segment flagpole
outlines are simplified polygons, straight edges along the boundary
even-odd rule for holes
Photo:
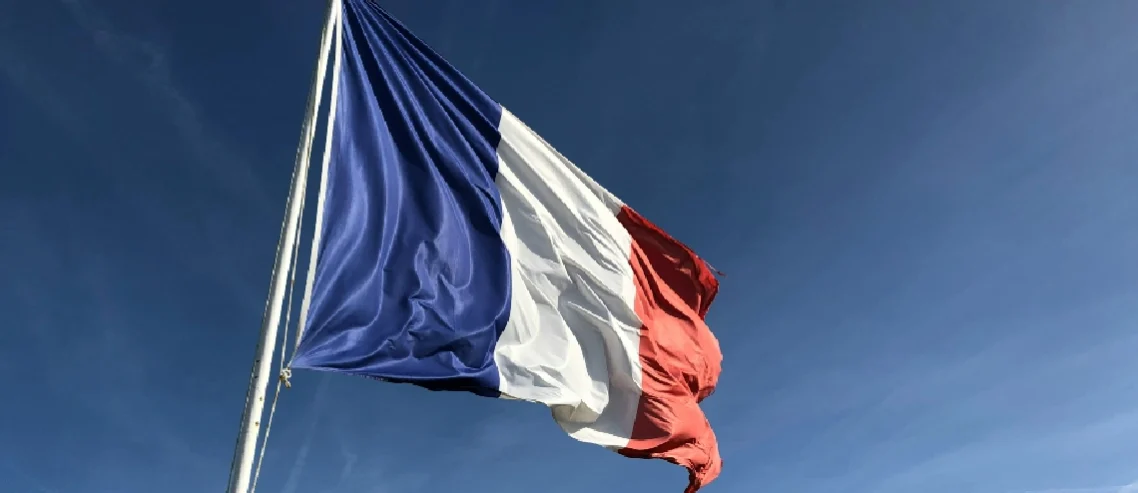
[[[276,345],[294,247],[299,238],[298,227],[303,210],[303,200],[307,187],[307,178],[320,103],[334,26],[340,16],[339,0],[329,0],[325,16],[319,54],[310,90],[286,206],[286,214],[277,248],[270,286],[254,361],[230,473],[228,493],[248,493],[270,376],[271,366]]]

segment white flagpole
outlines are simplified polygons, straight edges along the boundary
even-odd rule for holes
[[[307,102],[289,195],[286,205],[286,211],[271,278],[270,291],[263,317],[260,338],[257,348],[230,474],[228,493],[248,493],[270,374],[284,302],[294,246],[298,239],[298,225],[303,211],[302,205],[307,186],[307,178],[318,113],[334,27],[340,17],[340,0],[329,0],[323,27],[319,56]]]

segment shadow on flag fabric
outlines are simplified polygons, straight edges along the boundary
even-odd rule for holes
[[[715,436],[698,403],[713,392],[721,369],[722,352],[703,319],[719,287],[709,267],[690,250],[609,193],[370,0],[343,0],[339,85],[313,281],[304,332],[292,366],[414,384],[433,390],[463,391],[545,404],[563,430],[578,440],[604,446],[629,457],[664,459],[689,469],[691,493],[718,476],[722,465]]]

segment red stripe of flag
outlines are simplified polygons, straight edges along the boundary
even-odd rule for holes
[[[721,371],[722,353],[704,318],[718,291],[719,284],[709,267],[690,249],[625,205],[617,216],[632,238],[631,265],[634,271],[636,290],[635,309],[641,320],[639,356],[642,367],[642,392],[630,442],[620,453],[628,457],[662,459],[686,467],[689,472],[689,484],[685,493],[693,493],[719,476],[722,466],[715,435],[698,403],[713,392]]]

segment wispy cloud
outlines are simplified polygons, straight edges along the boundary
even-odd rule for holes
[[[182,90],[172,76],[170,58],[158,43],[122,30],[95,3],[82,0],[58,0],[106,64],[110,64],[113,84],[105,102],[123,108],[122,114],[107,111],[81,95],[72,81],[84,73],[62,72],[53,58],[22,48],[36,43],[15,31],[0,33],[0,83],[10,86],[35,105],[72,141],[65,145],[80,145],[93,156],[97,174],[107,178],[98,194],[115,194],[134,221],[144,224],[151,239],[165,242],[167,258],[183,264],[186,271],[208,273],[232,299],[245,303],[263,296],[259,282],[253,285],[236,273],[241,270],[232,239],[235,231],[248,230],[250,221],[276,216],[283,205],[283,195],[273,200],[249,162],[221,136],[210,131],[197,104]],[[217,206],[214,210],[232,211],[228,214],[171,216],[176,211],[167,188],[173,174],[205,178],[208,187],[197,189],[198,200]],[[152,117],[156,114],[173,127],[172,142],[160,143],[171,159],[157,164],[139,160],[139,155],[151,155],[147,145],[129,139],[121,145],[123,134],[150,126],[150,122],[122,115],[147,115]],[[19,203],[5,209],[8,217],[36,204]],[[49,223],[45,210],[36,210],[33,222]],[[161,186],[138,187],[143,178]],[[165,168],[175,172],[160,178]],[[176,169],[180,164],[192,169]],[[117,126],[115,134],[106,131]]]
[[[124,447],[143,451],[156,463],[175,464],[181,473],[205,483],[221,461],[202,453],[186,430],[184,416],[170,415],[155,389],[168,388],[169,382],[155,383],[153,370],[158,367],[153,352],[139,335],[150,332],[129,309],[135,304],[122,296],[123,290],[116,282],[118,271],[99,251],[84,250],[82,263],[77,266],[74,250],[87,248],[82,242],[55,241],[43,236],[46,230],[28,227],[21,231],[23,240],[42,251],[24,260],[37,265],[46,257],[56,264],[59,272],[41,271],[42,279],[66,279],[66,286],[28,279],[19,286],[24,295],[16,299],[16,319],[31,322],[18,327],[25,343],[17,345],[40,367],[29,373],[17,384],[50,396],[51,405],[33,401],[37,408],[56,407],[55,421],[24,446],[58,448],[52,455],[54,462],[73,465],[73,474],[96,477],[109,482],[121,481],[112,476],[125,474],[119,453]],[[59,428],[57,423],[83,423],[108,435]],[[52,489],[28,476],[23,482],[38,485],[42,493],[54,493]],[[138,471],[139,481],[171,481]],[[20,312],[34,314],[34,318],[22,318]],[[151,484],[157,490],[168,489],[162,484]]]
[[[1125,485],[1097,487],[1071,488],[1063,488],[1023,491],[1013,493],[1133,493],[1138,492],[1138,482],[1133,482]]]
[[[282,489],[283,493],[296,493],[301,476],[304,471],[308,461],[310,448],[322,415],[329,379],[329,375],[322,375],[316,390],[308,422],[308,427],[304,438],[297,450],[295,458]]]
[[[209,131],[196,104],[184,94],[172,77],[166,53],[155,43],[119,29],[97,8],[81,0],[59,0],[66,6],[74,21],[80,25],[92,39],[99,51],[115,63],[127,69],[142,80],[158,99],[160,104],[196,157],[196,163],[217,178],[217,182],[235,196],[248,198],[252,206],[275,209],[275,203],[255,176],[250,165],[220,138]]]
[[[344,461],[337,484],[342,484],[350,478],[355,466],[359,459],[358,455],[350,450],[345,440],[342,437],[337,440],[340,447],[341,455]]]
[[[9,478],[18,480],[17,484],[23,484],[27,487],[31,488],[32,493],[61,493],[60,491],[46,485],[43,481],[38,478],[33,477],[25,472],[9,464],[5,464],[4,467],[6,474]]]
[[[33,65],[17,50],[11,49],[6,42],[0,41],[0,76],[14,88],[26,96],[26,100],[34,101],[55,123],[61,127],[72,137],[83,142],[90,138],[82,119],[73,109],[68,106],[50,80],[34,69]]]
[[[1105,493],[1138,492],[1138,485],[1041,490],[1013,489],[1020,485],[1050,484],[1041,476],[1033,483],[1015,473],[1061,465],[1045,477],[1061,480],[1074,462],[1093,463],[1127,451],[1126,438],[1138,431],[1138,407],[1126,391],[1131,384],[1116,369],[1128,367],[1138,340],[1119,325],[1132,306],[1130,293],[1122,293],[1050,312],[1045,320],[1025,320],[1018,323],[1042,331],[1055,327],[1075,326],[1100,328],[1060,346],[1029,333],[1011,331],[991,338],[982,348],[948,358],[921,354],[904,360],[888,372],[868,371],[861,365],[847,365],[841,371],[806,369],[751,402],[741,397],[716,425],[733,433],[722,433],[721,446],[725,455],[744,456],[781,448],[742,474],[756,481],[785,481],[785,488],[813,491],[947,491],[971,479],[976,490],[992,493]]]
[[[150,394],[153,388],[148,379],[148,370],[157,367],[158,363],[147,356],[146,341],[138,336],[146,332],[131,315],[131,301],[122,297],[116,285],[115,268],[98,252],[88,252],[77,279],[85,288],[91,308],[88,312],[91,329],[87,337],[79,337],[74,350],[76,354],[86,355],[86,360],[99,368],[106,379],[88,386],[83,401],[92,411],[131,440],[146,444],[162,456],[181,465],[186,470],[203,477],[211,472],[216,461],[198,452],[191,443],[190,437],[149,401],[137,397]],[[66,379],[64,385],[73,386],[73,375],[55,375]]]

